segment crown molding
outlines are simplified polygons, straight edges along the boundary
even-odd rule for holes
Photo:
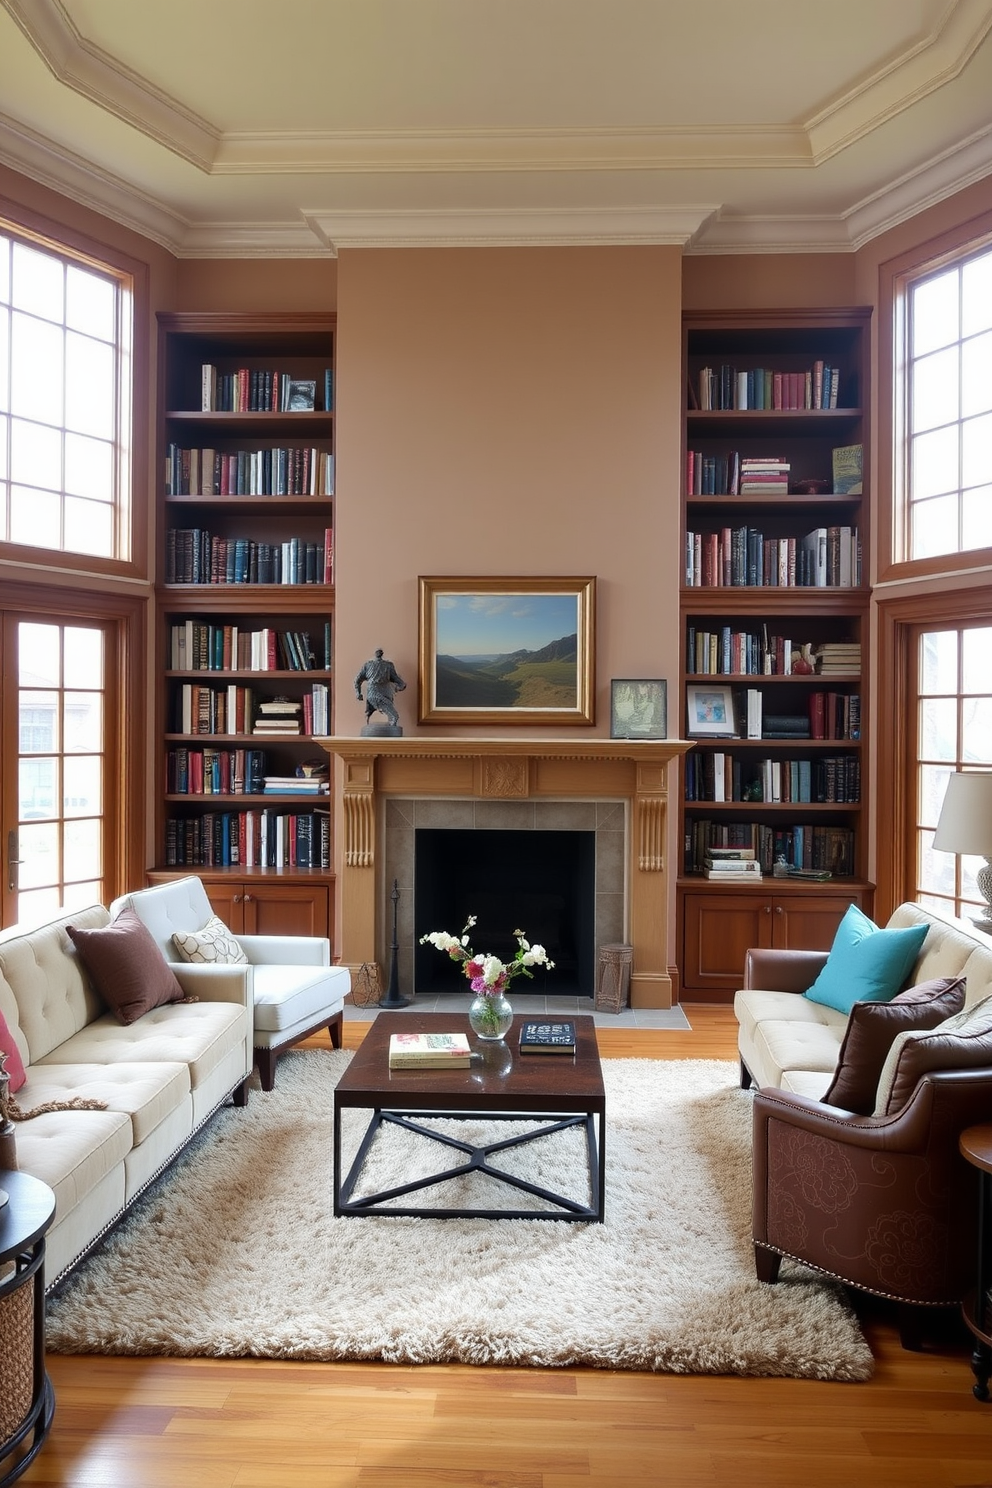
[[[804,121],[803,127],[808,139],[813,163],[819,165],[858,142],[961,75],[992,30],[992,10],[987,0],[950,0],[934,28],[910,48],[896,56]]]
[[[209,171],[217,152],[220,136],[209,124],[110,55],[83,38],[58,0],[0,0],[2,5],[58,82],[202,170]]]
[[[669,208],[651,207],[473,209],[383,211],[303,211],[306,222],[335,255],[343,248],[442,246],[525,246],[670,244],[685,247],[718,209],[713,205],[684,204]]]
[[[38,183],[176,253],[190,224],[151,196],[136,189],[128,182],[109,173],[0,114],[0,163]]]

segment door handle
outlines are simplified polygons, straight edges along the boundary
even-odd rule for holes
[[[8,834],[8,890],[16,893],[18,876],[16,869],[24,862],[17,855],[19,850],[18,835],[17,830],[11,830]]]

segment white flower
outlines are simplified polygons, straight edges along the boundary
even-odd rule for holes
[[[553,963],[548,960],[545,948],[542,945],[538,944],[527,949],[521,959],[524,966],[530,966],[535,964],[553,966]]]
[[[494,955],[484,956],[481,961],[483,976],[487,986],[493,986],[503,974],[505,969],[502,961]]]
[[[421,944],[429,943],[440,950],[449,952],[460,947],[461,943],[457,938],[443,931],[429,933],[421,937]]]

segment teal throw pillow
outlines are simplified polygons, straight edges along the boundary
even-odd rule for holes
[[[892,1000],[901,989],[912,969],[927,933],[927,925],[882,930],[856,906],[850,905],[839,925],[826,963],[813,984],[803,995],[809,1000],[848,1014],[857,1002]]]

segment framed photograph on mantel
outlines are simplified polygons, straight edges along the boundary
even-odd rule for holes
[[[611,683],[611,739],[667,739],[667,682],[662,679],[647,680],[613,679]]]
[[[595,577],[510,578],[506,577],[449,578],[420,577],[419,716],[420,723],[589,725],[594,722]]]
[[[732,691],[730,687],[717,685],[687,685],[687,737],[737,738]]]

